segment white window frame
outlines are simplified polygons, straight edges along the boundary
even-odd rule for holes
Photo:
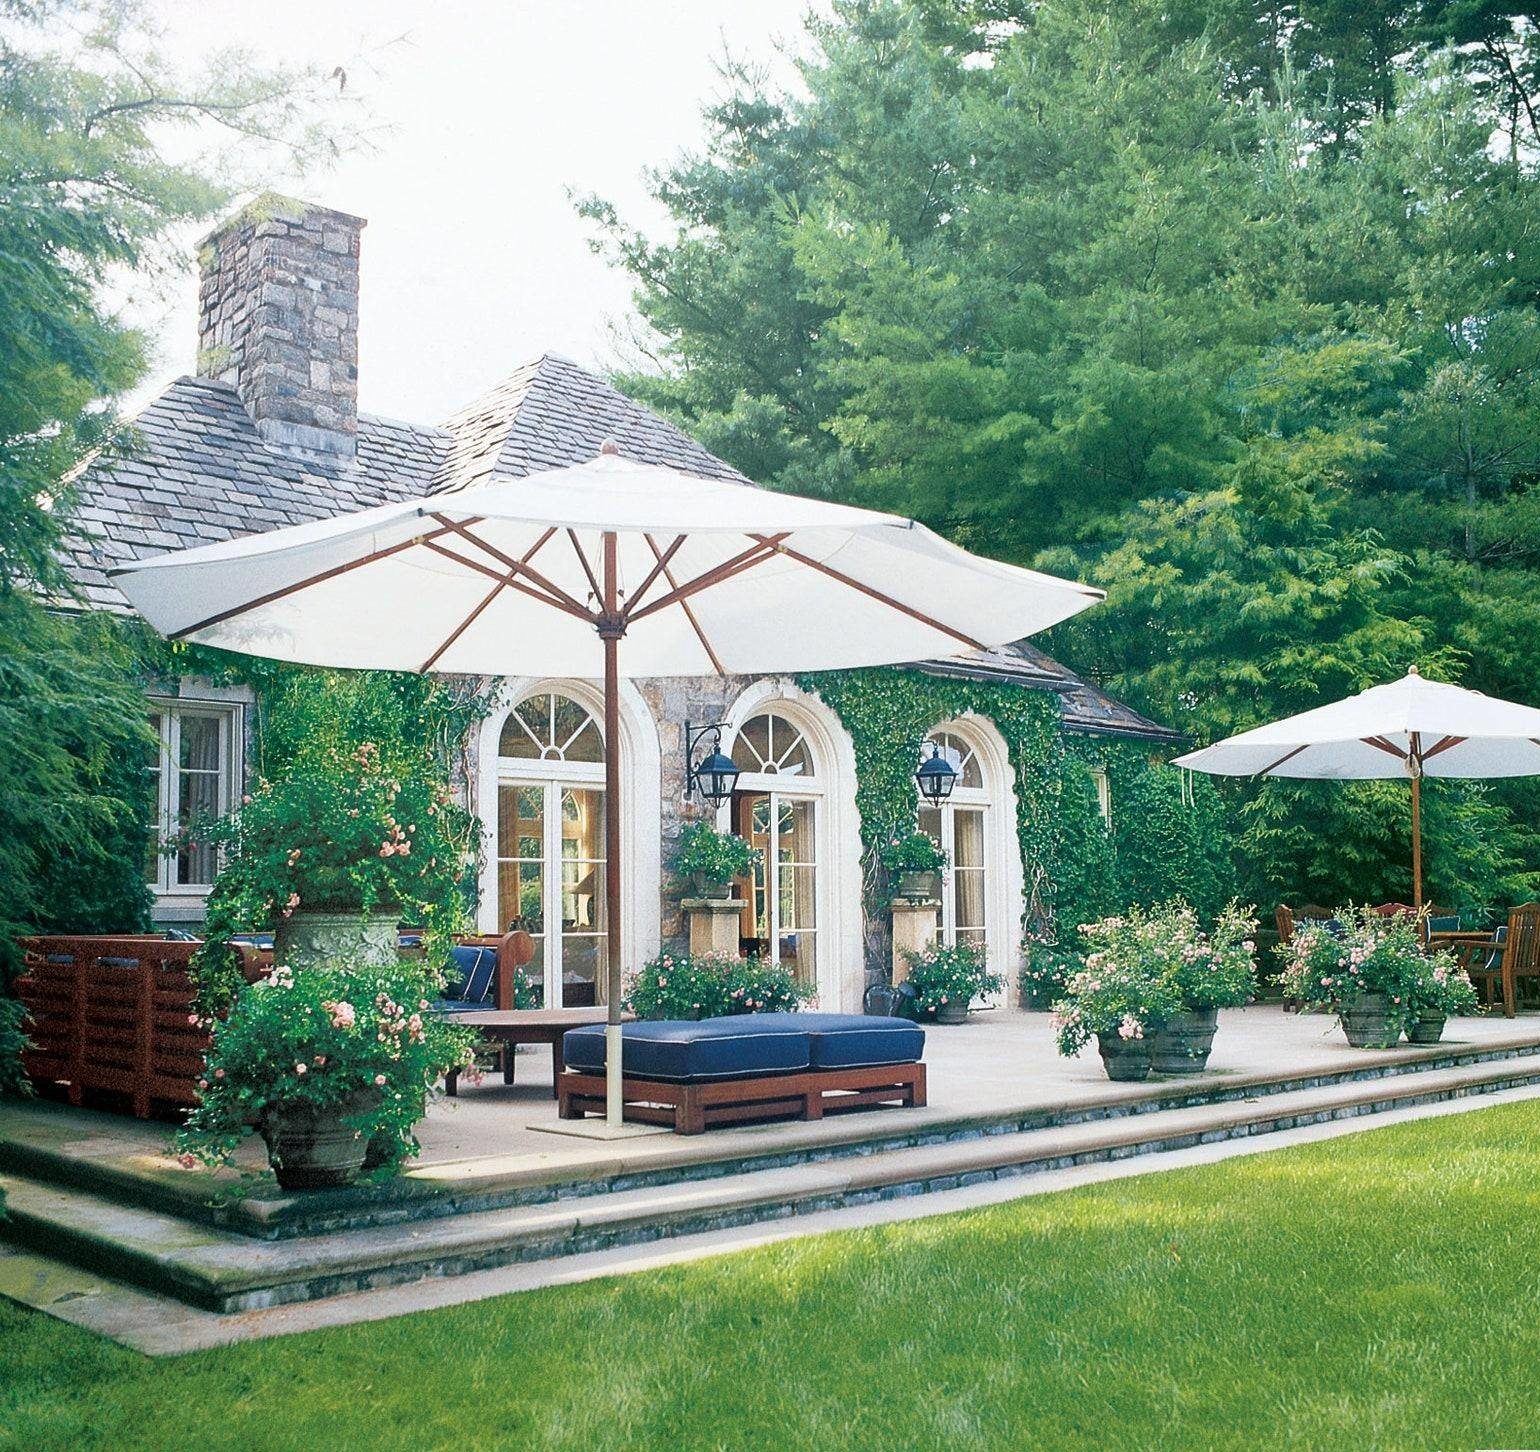
[[[959,809],[980,813],[981,837],[984,922],[966,931],[982,933],[986,962],[996,957],[995,926],[991,921],[991,895],[995,888],[995,865],[990,847],[993,840],[995,805],[988,786],[988,766],[973,736],[949,724],[933,729],[927,736],[927,741],[938,744],[937,737],[949,736],[962,745],[973,758],[978,768],[982,786],[967,787],[959,780],[948,797],[935,807],[922,801],[920,808],[938,811],[941,825],[940,845],[947,855],[949,865],[942,875],[941,906],[939,933],[942,944],[949,948],[957,943],[955,813]],[[961,769],[962,759],[952,760],[952,752],[945,752],[946,757],[954,769]]]
[[[176,854],[161,851],[164,841],[178,830],[181,782],[180,754],[181,722],[186,716],[217,720],[219,727],[218,777],[216,811],[221,817],[231,810],[238,791],[244,754],[244,709],[241,704],[201,698],[152,696],[147,699],[147,712],[160,715],[158,791],[153,826],[156,841],[155,874],[147,883],[158,900],[180,902],[205,900],[213,883],[179,883],[176,879]]]
[[[1105,765],[1094,765],[1089,768],[1095,788],[1098,806],[1103,821],[1110,829],[1112,820],[1112,805],[1110,773]]]

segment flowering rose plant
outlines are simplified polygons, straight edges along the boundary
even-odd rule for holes
[[[889,873],[942,871],[949,863],[948,855],[936,840],[928,833],[917,829],[903,836],[894,836],[879,849],[878,857]]]
[[[1147,1038],[1183,1009],[1181,993],[1167,956],[1153,952],[1129,917],[1115,916],[1084,927],[1081,932],[1096,945],[1086,957],[1084,967],[1069,977],[1063,997],[1055,1003],[1051,1020],[1060,1054],[1074,1057],[1095,1037],[1115,1034],[1124,1040]]]
[[[1184,1011],[1240,1006],[1250,1000],[1256,992],[1256,920],[1233,901],[1221,911],[1211,932],[1203,932],[1195,909],[1182,901],[1173,901],[1147,910],[1133,907],[1123,916],[1087,926],[1083,933],[1096,951],[1121,958],[1143,956],[1154,970],[1170,978]]]
[[[1367,907],[1338,908],[1329,922],[1298,925],[1289,945],[1281,981],[1286,994],[1310,1004],[1340,1010],[1364,994],[1383,994],[1391,1004],[1392,1020],[1406,1027],[1430,997],[1448,992],[1452,1001],[1464,1001],[1458,980],[1469,983],[1450,955],[1425,951],[1419,919],[1409,914],[1384,916]]]
[[[204,1006],[212,1011],[227,1008],[239,984],[223,940],[232,932],[270,927],[301,909],[368,912],[393,908],[428,930],[424,956],[436,965],[442,961],[464,908],[459,886],[470,846],[470,817],[456,802],[429,752],[413,758],[394,752],[388,760],[371,741],[351,750],[326,745],[298,755],[279,778],[260,780],[229,817],[192,823],[183,834],[224,848],[223,863],[209,901],[209,943],[196,962]]]
[[[474,1032],[430,1011],[432,993],[423,973],[410,964],[382,968],[371,966],[312,967],[296,971],[281,966],[242,992],[228,1016],[211,1022],[212,1042],[198,1086],[202,1100],[176,1138],[185,1165],[228,1161],[243,1138],[272,1116],[300,1103],[327,1110],[347,1109],[345,1119],[386,1153],[385,1164],[395,1165],[418,1149],[413,1130],[425,1112],[430,1091],[447,1069],[473,1066]]]
[[[1001,975],[989,971],[983,951],[972,942],[962,941],[951,947],[934,945],[924,950],[906,954],[910,970],[905,984],[914,991],[914,1007],[930,1014],[950,1005],[970,1006],[977,998],[1000,989],[1004,981]]]
[[[682,878],[697,877],[710,883],[727,883],[746,874],[762,860],[763,853],[738,835],[718,832],[708,822],[694,822],[683,830],[673,862],[674,871]]]
[[[1480,999],[1471,980],[1452,955],[1446,952],[1426,954],[1423,961],[1422,975],[1414,982],[1411,995],[1413,1009],[1417,1015],[1461,1016],[1476,1013]]]
[[[1051,1003],[1062,995],[1070,976],[1084,964],[1081,955],[1057,942],[1050,935],[1029,931],[1024,935],[1022,943],[1023,965],[1020,974],[1020,986],[1024,998],[1040,1007]]]
[[[794,1011],[814,1000],[816,990],[800,982],[787,968],[757,959],[737,959],[717,954],[696,955],[664,953],[648,962],[630,981],[624,1007],[645,1019],[699,1019],[749,1013]]]

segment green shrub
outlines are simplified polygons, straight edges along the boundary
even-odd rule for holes
[[[949,860],[945,851],[930,834],[919,829],[901,836],[896,835],[880,848],[878,855],[880,862],[889,873],[922,872],[936,872],[946,868]]]
[[[978,998],[1003,987],[1003,977],[989,970],[982,949],[964,940],[950,947],[935,944],[925,950],[908,952],[909,973],[904,983],[914,992],[914,1006],[922,1012],[934,1013],[941,1008],[960,1003],[967,1008]]]
[[[757,959],[739,959],[713,954],[696,955],[664,953],[649,961],[630,981],[624,1007],[645,1019],[701,1019],[747,1013],[792,1011],[814,999],[816,990],[799,982],[789,969]]]
[[[673,870],[682,878],[698,877],[706,883],[720,884],[729,882],[746,874],[762,860],[763,854],[738,835],[719,833],[708,822],[698,821],[687,826],[681,834],[678,848],[673,859]]]

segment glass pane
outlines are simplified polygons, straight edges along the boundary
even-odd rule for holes
[[[813,929],[816,925],[815,867],[807,866],[783,866],[779,873],[780,905],[780,926],[783,932],[788,929]]]
[[[500,755],[527,759],[540,757],[550,738],[550,696],[538,696],[519,703],[509,715],[501,732],[499,750]]]
[[[938,808],[921,808],[918,814],[918,828],[939,843],[943,840],[942,833],[942,811]]]
[[[543,932],[545,927],[543,905],[543,864],[538,861],[500,861],[498,865],[498,906],[500,927],[506,930],[516,918],[522,920],[522,926],[533,935]]]
[[[162,860],[159,849],[167,826],[162,817],[162,769],[165,746],[163,738],[164,720],[159,712],[151,712],[148,718],[150,727],[158,739],[156,744],[148,748],[145,759],[146,781],[145,801],[146,819],[151,825],[152,830],[146,853],[145,880],[152,885],[159,880]]]
[[[606,1002],[604,963],[607,939],[603,936],[587,934],[564,934],[562,961],[562,994],[564,1007],[588,1007]]]
[[[775,768],[780,774],[810,776],[812,771],[811,760],[802,736],[784,720],[775,720],[773,742],[775,756]]]
[[[959,935],[966,929],[983,929],[985,922],[984,899],[984,870],[976,869],[954,870],[952,876],[955,906],[954,911],[954,922]]]
[[[770,716],[760,715],[749,721],[740,732],[738,741],[745,749],[745,754],[738,763],[742,769],[754,772],[763,772],[771,758],[769,735],[770,731]]]
[[[597,725],[587,711],[568,697],[552,697],[552,743],[565,760],[602,761],[602,743]]]
[[[816,862],[815,839],[815,824],[816,802],[809,800],[784,801],[780,802],[780,859],[784,861],[812,866]]]
[[[958,868],[981,868],[984,864],[984,813],[980,810],[971,810],[958,808],[954,810],[953,827],[953,863]]]
[[[810,930],[783,931],[780,937],[780,961],[782,966],[793,972],[800,982],[811,984],[816,982],[816,959],[815,954],[816,934]]]
[[[566,760],[597,763],[603,761],[603,745],[601,733],[596,722],[590,717],[567,743],[564,754]]]
[[[562,827],[561,825],[562,859],[576,859],[591,862],[602,862],[604,857],[605,816],[603,790],[596,788],[569,788],[561,792]]]
[[[944,757],[958,773],[957,786],[982,790],[983,784],[980,766],[972,749],[964,740],[949,732],[934,733],[930,739],[940,747]]]
[[[533,786],[516,786],[503,784],[498,787],[498,857],[503,858],[516,857],[534,859],[544,857],[544,788]]]

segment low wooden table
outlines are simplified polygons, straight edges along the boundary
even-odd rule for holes
[[[547,1043],[551,1045],[553,1058],[553,1098],[565,1067],[562,1040],[568,1029],[606,1023],[606,1009],[589,1007],[560,1009],[467,1011],[446,1015],[456,1022],[474,1028],[483,1039],[504,1045],[503,1066],[504,1083],[514,1083],[514,1046],[527,1043]],[[446,1091],[451,1097],[457,1095],[458,1071],[451,1071],[446,1077]],[[623,1016],[628,1022],[633,1015]]]

